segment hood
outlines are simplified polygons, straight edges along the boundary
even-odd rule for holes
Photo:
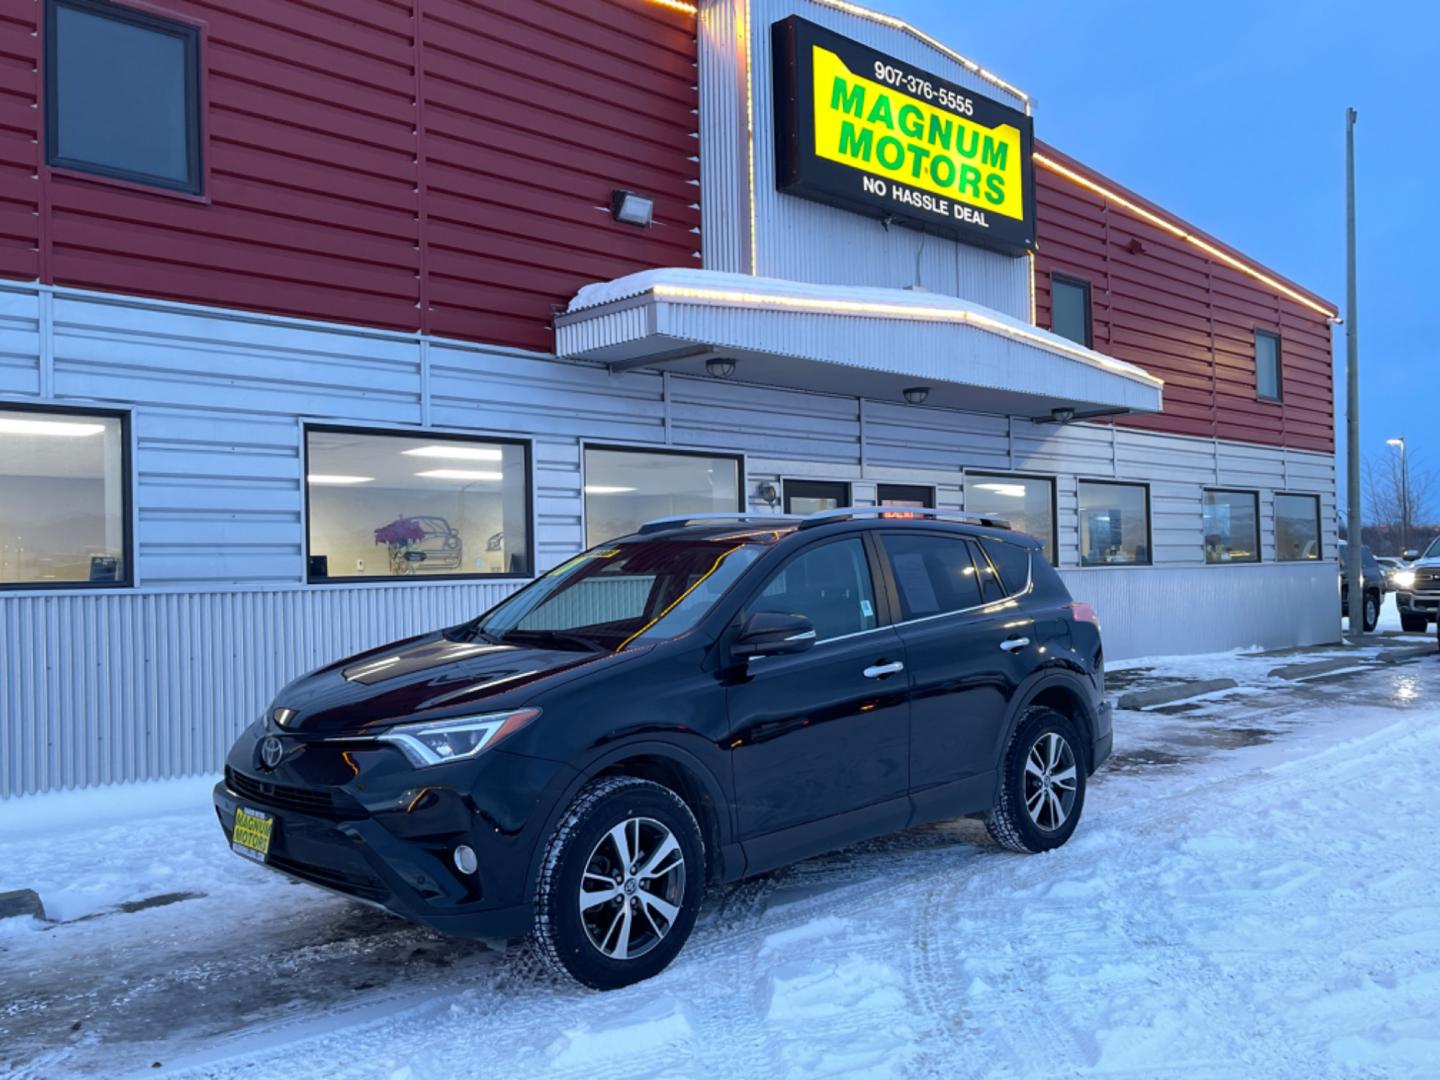
[[[311,672],[287,685],[276,698],[272,706],[294,711],[285,724],[286,730],[307,734],[349,733],[382,723],[429,716],[440,717],[517,707],[526,703],[547,684],[582,669],[622,662],[634,653],[586,652],[517,645],[451,641],[437,633],[388,645]]]

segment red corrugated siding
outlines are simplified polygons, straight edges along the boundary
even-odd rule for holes
[[[1058,272],[1091,282],[1094,345],[1098,350],[1138,364],[1166,381],[1163,413],[1116,422],[1145,429],[1334,452],[1334,425],[1330,328],[1326,318],[1059,174],[1037,166],[1037,323],[1050,327],[1050,274]],[[1276,331],[1281,337],[1283,403],[1262,402],[1256,398],[1254,330]],[[1097,173],[1045,146],[1037,147],[1043,153],[1140,206],[1157,209]]]
[[[306,4],[288,0],[170,0],[164,9],[205,24],[207,203],[51,172],[40,167],[39,1],[0,0],[0,275],[439,334],[543,350],[553,347],[550,314],[584,283],[654,266],[699,264],[694,18],[641,0],[332,0]],[[646,232],[612,222],[607,205],[616,186],[655,195],[657,224]]]

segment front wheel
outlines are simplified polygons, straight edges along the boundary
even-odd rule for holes
[[[624,776],[599,779],[581,791],[550,841],[538,882],[533,940],[541,957],[551,966],[593,989],[617,989],[650,977],[663,970],[680,951],[693,927],[704,887],[705,858],[702,834],[690,808],[676,793],[658,783]]]
[[[1086,787],[1085,754],[1075,725],[1067,717],[1049,708],[1035,707],[1025,711],[1006,750],[998,803],[984,818],[990,836],[1005,849],[1023,853],[1036,853],[1060,847],[1074,833],[1083,809]]]
[[[1400,613],[1402,631],[1413,633],[1423,633],[1427,631],[1429,620],[1424,614],[1416,614]]]

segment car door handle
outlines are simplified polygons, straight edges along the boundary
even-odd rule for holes
[[[880,679],[904,670],[904,663],[899,661],[892,662],[881,662],[863,669],[863,675],[867,678]]]
[[[1029,645],[1031,640],[1027,637],[1016,637],[1007,639],[1001,642],[999,646],[1002,650],[1009,652],[1014,652]]]

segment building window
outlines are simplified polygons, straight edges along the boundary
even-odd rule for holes
[[[1255,337],[1257,395],[1261,400],[1280,401],[1282,396],[1280,349],[1280,338],[1277,334],[1256,330]]]
[[[1254,492],[1218,490],[1205,490],[1203,498],[1205,560],[1208,564],[1259,561],[1258,494]]]
[[[46,161],[49,165],[197,195],[202,191],[198,27],[101,0],[48,0],[46,7],[45,84]]]
[[[50,587],[70,585],[126,585],[129,581],[128,435],[123,415],[65,410],[0,408],[0,587]]]
[[[1275,500],[1276,561],[1306,561],[1321,559],[1320,499],[1314,495],[1276,494]]]
[[[1081,563],[1085,566],[1129,564],[1149,564],[1152,560],[1150,534],[1149,491],[1145,485],[1083,480],[1078,482],[1078,499]]]
[[[733,456],[661,450],[626,449],[587,446],[584,453],[584,498],[587,547],[635,532],[645,521],[688,514],[737,513],[744,510],[741,460]]]
[[[1051,331],[1087,347],[1092,345],[1091,287],[1088,281],[1056,274],[1051,274]]]
[[[309,580],[368,580],[411,577],[526,576],[531,575],[529,454],[526,445],[510,440],[376,432],[314,426],[306,430]]]
[[[784,513],[802,516],[852,505],[850,484],[842,482],[795,480],[784,480]]]
[[[880,484],[877,487],[877,505],[882,506],[891,506],[907,508],[935,508],[934,488],[922,485]]]
[[[967,512],[998,517],[1008,521],[1015,529],[1041,539],[1046,558],[1055,565],[1056,536],[1055,491],[1054,483],[1051,479],[998,474],[966,473],[965,504]]]

